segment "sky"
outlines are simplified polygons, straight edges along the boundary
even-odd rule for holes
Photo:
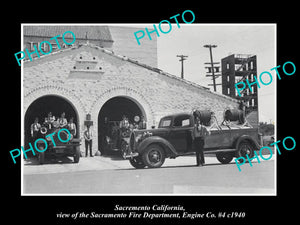
[[[158,68],[169,73],[180,77],[181,71],[181,63],[176,55],[186,55],[189,57],[184,62],[184,78],[195,83],[208,87],[213,91],[213,87],[206,85],[212,82],[211,78],[204,76],[206,75],[205,62],[210,62],[210,58],[209,49],[202,46],[209,44],[218,45],[213,50],[213,58],[214,62],[221,62],[221,59],[232,54],[252,54],[257,56],[257,74],[258,78],[262,71],[268,71],[276,78],[275,71],[270,71],[270,69],[276,66],[276,24],[181,24],[179,29],[175,22],[172,26],[172,30],[167,34],[160,33],[160,35],[157,39]],[[272,83],[266,86],[261,84],[258,93],[259,122],[264,122],[273,123],[276,119],[276,79],[273,79]],[[262,80],[267,83],[270,79],[267,77],[262,77]],[[221,85],[217,87],[217,92],[221,92]],[[220,84],[221,80],[220,76],[216,81]],[[168,30],[167,27],[163,30]]]

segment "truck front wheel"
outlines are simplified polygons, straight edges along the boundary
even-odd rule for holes
[[[144,164],[150,168],[157,168],[161,167],[165,160],[165,154],[163,148],[156,144],[152,144],[148,146],[142,155],[142,160]]]
[[[133,157],[135,158],[131,158],[129,161],[132,166],[137,169],[142,169],[147,165],[145,165],[140,157]]]
[[[78,163],[80,159],[80,148],[81,147],[77,146],[75,148],[75,153],[73,159],[74,157],[74,163]]]
[[[44,164],[45,158],[45,152],[40,152],[38,155],[39,163],[40,165]]]
[[[220,152],[216,154],[216,158],[219,159],[217,160],[223,164],[227,164],[231,162],[233,158],[233,153],[229,152]]]

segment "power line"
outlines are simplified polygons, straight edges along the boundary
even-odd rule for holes
[[[181,78],[183,79],[184,78],[184,74],[183,61],[187,59],[185,58],[189,57],[185,55],[178,55],[175,57],[180,57],[179,61],[181,61]]]
[[[211,71],[212,75],[205,75],[208,76],[212,76],[213,84],[211,85],[210,83],[209,86],[213,86],[214,88],[215,93],[216,91],[216,86],[218,85],[222,85],[220,84],[216,84],[216,76],[218,77],[220,75],[216,75],[214,70],[215,70],[214,65],[214,64],[218,64],[219,63],[214,63],[213,61],[212,52],[212,48],[216,48],[218,46],[216,45],[205,45],[202,47],[209,48],[210,54],[210,58],[211,62],[206,64],[211,64]],[[218,66],[217,68],[219,68]],[[210,70],[209,71],[210,73]]]

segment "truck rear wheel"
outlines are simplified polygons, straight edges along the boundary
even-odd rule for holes
[[[163,148],[156,144],[152,144],[148,146],[142,155],[142,160],[144,164],[150,168],[157,168],[161,167],[165,160],[165,154]]]
[[[221,162],[223,164],[227,164],[231,162],[233,158],[233,153],[229,152],[218,152],[220,153],[216,153],[216,157],[220,163]]]
[[[246,141],[241,141],[243,142],[239,143],[238,149],[236,153],[236,157],[238,158],[240,157],[244,157],[247,162],[248,162],[247,156],[246,156],[247,154],[249,158],[252,158],[254,155],[254,150],[250,142]],[[239,162],[243,161],[241,160],[243,159],[239,159]]]

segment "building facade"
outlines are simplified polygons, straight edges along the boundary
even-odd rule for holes
[[[82,137],[87,116],[93,121],[92,129],[94,133],[93,152],[99,150],[104,117],[108,117],[112,121],[120,121],[125,114],[132,122],[135,115],[144,116],[148,128],[157,127],[160,118],[168,114],[186,111],[191,112],[193,108],[214,110],[219,122],[223,121],[223,111],[229,107],[233,108],[238,106],[237,100],[227,96],[212,92],[206,88],[162,71],[157,68],[123,55],[119,55],[112,51],[113,47],[105,48],[86,40],[70,47],[58,50],[48,55],[44,55],[31,61],[27,60],[23,61],[23,104],[25,136],[25,145],[30,139],[30,125],[37,116],[41,122],[49,112],[58,117],[64,111],[68,120],[73,117],[78,129],[77,137]]]

